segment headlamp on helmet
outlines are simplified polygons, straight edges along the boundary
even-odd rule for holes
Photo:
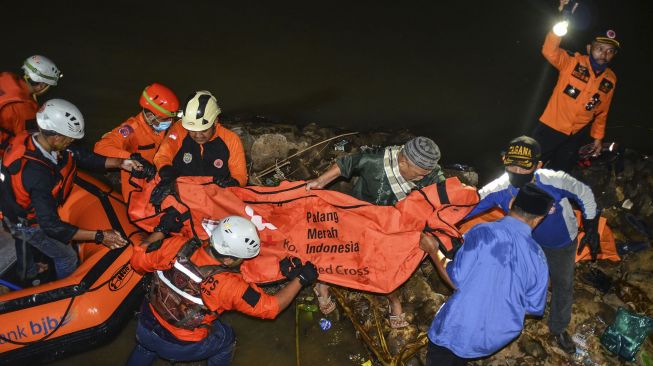
[[[32,81],[39,83],[44,83],[52,86],[56,86],[59,79],[63,76],[55,64],[49,59],[44,56],[38,55],[34,55],[26,59],[23,64],[22,68],[24,71],[26,76]]]

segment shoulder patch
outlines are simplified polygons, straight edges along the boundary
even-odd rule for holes
[[[255,290],[250,286],[249,285],[247,289],[242,296],[242,299],[248,304],[252,307],[255,307],[258,303],[261,297],[261,294]]]
[[[123,125],[118,129],[118,133],[119,133],[124,137],[126,138],[127,137],[133,132],[134,132],[133,128],[129,125]]]
[[[600,83],[599,88],[600,91],[607,94],[608,93],[614,88],[614,83],[611,81],[605,78],[603,78]]]

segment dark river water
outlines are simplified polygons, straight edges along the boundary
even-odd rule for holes
[[[278,1],[274,2],[164,1],[155,2],[77,2],[77,6],[35,6],[33,1],[14,4],[16,15],[2,22],[15,36],[5,38],[1,70],[15,70],[26,56],[39,52],[52,58],[64,72],[62,83],[45,97],[63,97],[78,105],[87,120],[87,144],[91,144],[95,138],[139,111],[138,98],[144,86],[155,81],[170,85],[182,99],[195,90],[208,89],[216,95],[226,117],[263,115],[294,124],[314,123],[356,130],[406,129],[432,137],[441,147],[444,163],[463,163],[477,167],[482,173],[481,183],[493,178],[499,152],[510,138],[531,131],[551,92],[557,74],[539,54],[544,35],[552,24],[555,1],[537,0],[503,2],[371,1]],[[653,4],[644,1],[588,0],[579,7],[578,18],[562,46],[572,50],[583,50],[592,27],[602,25],[614,28],[624,47],[613,64],[619,79],[608,123],[607,138],[650,154],[651,149],[650,87],[653,83],[650,69]]]
[[[298,126],[309,122],[359,131],[405,129],[434,138],[443,152],[442,164],[463,163],[477,167],[483,184],[497,175],[500,151],[510,138],[531,131],[554,85],[556,74],[539,53],[545,33],[553,23],[554,1],[473,1],[451,2],[427,1],[163,1],[152,2],[98,1],[67,3],[14,2],[3,5],[5,35],[0,70],[16,70],[28,55],[41,53],[53,59],[65,74],[63,80],[44,98],[61,97],[79,106],[86,119],[87,145],[128,117],[139,112],[138,99],[144,86],[157,81],[172,87],[182,99],[195,90],[208,89],[216,95],[226,118],[261,115]],[[624,47],[613,65],[619,79],[608,121],[606,141],[615,141],[644,153],[651,153],[653,132],[650,114],[652,77],[650,69],[653,4],[645,1],[589,0],[581,4],[576,22],[562,45],[571,50],[583,50],[593,26],[613,26]],[[251,320],[239,320],[241,338],[264,337],[239,349],[240,354],[258,355],[274,365],[294,364],[294,310],[289,310],[279,322],[260,324]],[[133,343],[133,324],[110,347],[80,357],[79,364],[120,364]],[[269,357],[277,352],[291,355],[281,362]],[[340,360],[328,364],[323,360],[305,364],[343,365]],[[269,340],[281,341],[272,350]],[[245,328],[263,329],[248,334]],[[358,351],[342,350],[344,356]]]

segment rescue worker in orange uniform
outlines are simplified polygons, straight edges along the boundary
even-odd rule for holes
[[[73,225],[62,220],[56,209],[63,204],[71,191],[75,177],[77,165],[85,169],[96,170],[103,170],[107,168],[140,169],[141,165],[137,162],[129,159],[107,158],[94,154],[86,149],[70,145],[74,140],[81,139],[84,135],[84,120],[80,111],[70,102],[60,99],[53,99],[44,103],[36,115],[39,132],[33,133],[22,132],[11,140],[2,160],[2,187],[0,191],[0,207],[4,215],[4,221],[16,240],[19,272],[22,278],[32,278],[36,276],[36,269],[32,260],[27,254],[27,243],[53,259],[57,277],[61,279],[69,275],[76,269],[78,260],[76,251],[68,243],[73,240],[93,241],[113,249],[126,245],[127,241],[115,230],[88,230]]]
[[[56,86],[62,74],[54,63],[44,56],[35,55],[26,59],[22,67],[24,74],[22,78],[11,72],[0,72],[0,154],[4,151],[9,139],[21,132],[26,130],[26,121],[34,120],[38,107],[36,97],[43,94],[52,86]]]
[[[566,27],[562,22],[547,34],[541,53],[559,72],[558,80],[546,107],[533,133],[533,137],[539,142],[542,148],[542,159],[547,169],[569,171],[578,158],[578,151],[589,135],[593,140],[593,147],[590,153],[596,156],[601,152],[607,117],[614,93],[617,78],[615,74],[608,66],[621,47],[613,30],[599,32],[587,46],[587,56],[576,52],[572,54],[560,48],[561,38],[566,32]],[[561,0],[559,10],[563,10],[570,0]]]
[[[179,100],[173,91],[160,83],[154,83],[144,88],[139,101],[142,111],[136,115],[127,119],[119,126],[108,132],[95,144],[94,152],[100,155],[125,159],[129,158],[137,160],[144,166],[143,170],[136,171],[135,177],[140,178],[152,179],[157,172],[153,164],[154,156],[169,129],[175,120],[179,107]],[[129,174],[122,170],[121,179],[123,196],[127,201],[129,194],[134,189],[129,183]]]
[[[242,142],[237,134],[221,125],[218,119],[221,110],[215,97],[209,91],[197,91],[190,96],[182,108],[181,125],[177,124],[173,126],[156,153],[154,159],[154,163],[161,179],[154,190],[150,200],[155,205],[163,200],[171,191],[177,176],[211,176],[216,183],[224,187],[233,186],[244,186],[248,181],[245,154]]]
[[[208,359],[208,366],[227,366],[231,361],[235,339],[232,327],[220,321],[219,316],[224,311],[235,310],[258,318],[273,319],[291,303],[302,287],[312,284],[317,280],[318,274],[315,266],[310,261],[302,265],[298,258],[281,260],[281,271],[289,280],[288,284],[274,295],[265,294],[257,285],[247,282],[239,272],[239,265],[245,260],[256,257],[260,250],[260,241],[256,226],[248,219],[238,216],[224,217],[211,232],[209,241],[205,242],[180,236],[175,236],[164,239],[169,233],[179,231],[182,226],[178,213],[167,212],[153,233],[139,246],[134,247],[131,264],[138,273],[154,272],[150,292],[140,314],[136,332],[137,343],[127,362],[128,366],[145,366],[153,364],[157,357],[182,362]]]

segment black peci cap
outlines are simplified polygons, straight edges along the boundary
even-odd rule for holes
[[[513,203],[513,207],[520,207],[524,212],[540,216],[546,215],[550,210],[554,203],[554,198],[549,194],[535,185],[534,183],[529,183],[521,187]]]

